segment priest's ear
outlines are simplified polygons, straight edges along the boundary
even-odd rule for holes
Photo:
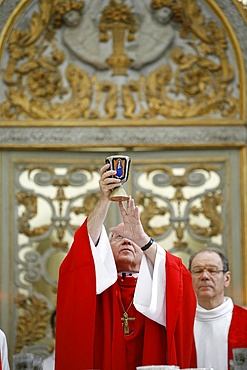
[[[230,271],[228,271],[224,273],[224,287],[226,288],[230,285],[231,277]]]

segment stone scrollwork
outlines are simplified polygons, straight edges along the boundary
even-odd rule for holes
[[[212,19],[208,20],[195,0],[185,1],[158,0],[138,2],[131,6],[125,1],[71,1],[54,0],[49,2],[40,0],[39,9],[32,14],[28,30],[19,28],[17,23],[10,34],[5,51],[8,55],[4,68],[3,78],[5,98],[1,103],[2,120],[79,120],[83,122],[99,119],[106,121],[120,119],[143,120],[151,124],[166,119],[178,119],[212,117],[222,120],[230,118],[239,119],[241,112],[241,103],[238,76],[234,70],[234,59],[229,57],[229,53],[233,53],[229,39],[223,28]]]

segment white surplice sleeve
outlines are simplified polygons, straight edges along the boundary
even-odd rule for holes
[[[107,233],[104,226],[97,246],[97,248],[94,244],[89,234],[90,244],[93,256],[95,268],[96,278],[96,294],[100,294],[116,282],[117,278],[117,271],[115,262],[114,258]]]
[[[166,253],[164,249],[157,243],[157,250],[154,267],[151,262],[145,255],[143,256],[138,279],[134,297],[134,304],[137,310],[147,317],[160,324],[164,326],[166,325],[166,278],[165,267]]]
[[[2,369],[5,370],[9,370],[8,353],[8,349],[7,342],[5,334],[1,329],[0,332],[0,361],[2,361]]]

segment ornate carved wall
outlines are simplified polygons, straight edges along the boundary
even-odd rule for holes
[[[1,124],[20,126],[25,121],[28,126],[42,126],[59,125],[71,126],[131,126],[206,125],[244,125],[246,84],[243,55],[231,25],[221,8],[213,1],[198,2],[194,0],[186,2],[178,0],[132,2],[128,0],[120,3],[116,1],[93,1],[73,0],[65,2],[60,0],[46,1],[26,1],[19,3],[5,25],[1,35],[2,82],[1,101]]]
[[[232,267],[233,283],[229,294],[240,304],[247,305],[246,188],[246,90],[247,44],[246,33],[247,13],[243,2],[226,0],[185,1],[181,0],[123,1],[111,0],[30,0],[14,1],[0,1],[0,57],[1,61],[0,90],[1,203],[2,309],[1,325],[8,334],[12,352],[23,350],[25,346],[38,345],[32,350],[46,351],[51,344],[49,329],[49,314],[55,305],[58,268],[71,243],[73,232],[86,216],[97,198],[97,172],[107,154],[125,150],[133,159],[128,191],[133,194],[141,208],[145,227],[161,244],[187,261],[189,254],[205,245],[216,244],[228,254]],[[118,216],[113,206],[108,223]]]

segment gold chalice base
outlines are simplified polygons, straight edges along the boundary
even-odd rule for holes
[[[115,188],[112,192],[112,193],[109,197],[110,200],[113,201],[119,202],[121,201],[125,201],[129,199],[130,197],[123,188],[123,187],[119,186],[121,187]]]

